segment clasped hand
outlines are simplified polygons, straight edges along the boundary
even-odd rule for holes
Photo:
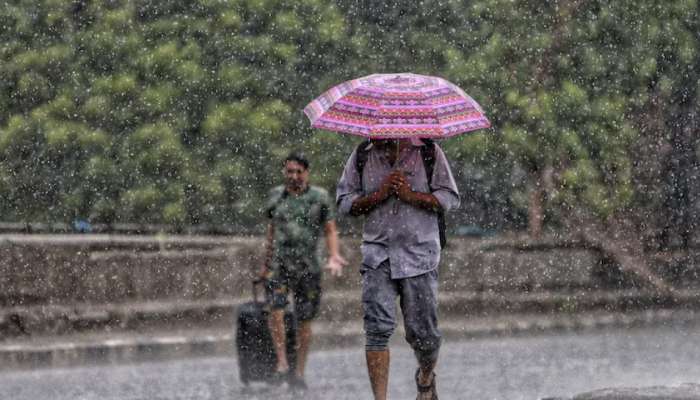
[[[412,190],[403,172],[399,170],[394,170],[385,178],[381,185],[379,190],[382,195],[382,198],[385,199],[393,195],[404,201],[408,201],[412,193]]]

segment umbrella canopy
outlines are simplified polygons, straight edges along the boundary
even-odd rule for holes
[[[479,105],[460,88],[442,78],[408,73],[398,74],[375,74],[341,83],[327,91],[306,106],[304,112],[311,121],[312,127],[376,139],[409,138],[444,138],[491,126]]]

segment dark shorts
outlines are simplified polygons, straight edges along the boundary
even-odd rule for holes
[[[367,341],[366,350],[385,350],[397,323],[396,308],[396,299],[399,299],[403,317],[406,339],[414,350],[419,360],[432,361],[436,360],[441,343],[441,334],[438,328],[438,273],[436,269],[414,277],[398,279],[392,279],[388,259],[375,269],[363,266],[361,269],[363,286],[362,296],[364,316],[364,327]]]
[[[298,320],[303,321],[314,319],[318,314],[320,306],[321,294],[321,274],[309,272],[308,270],[298,271],[288,271],[282,267],[275,270],[268,279],[266,287],[267,291],[267,299],[272,309],[283,309],[289,304],[288,297],[291,292],[294,299],[294,310]]]

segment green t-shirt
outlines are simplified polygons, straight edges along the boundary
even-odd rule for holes
[[[268,215],[274,228],[274,239],[273,267],[283,266],[292,272],[307,268],[312,272],[320,272],[320,264],[317,254],[317,246],[326,222],[335,219],[335,211],[327,191],[319,187],[309,186],[307,190],[299,195],[288,194],[283,186],[277,186],[270,193],[266,209]]]

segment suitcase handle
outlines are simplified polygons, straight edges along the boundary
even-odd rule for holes
[[[254,302],[259,302],[258,297],[258,290],[257,288],[263,285],[266,281],[264,278],[258,277],[253,279],[252,278],[251,284],[252,282],[252,293]]]

